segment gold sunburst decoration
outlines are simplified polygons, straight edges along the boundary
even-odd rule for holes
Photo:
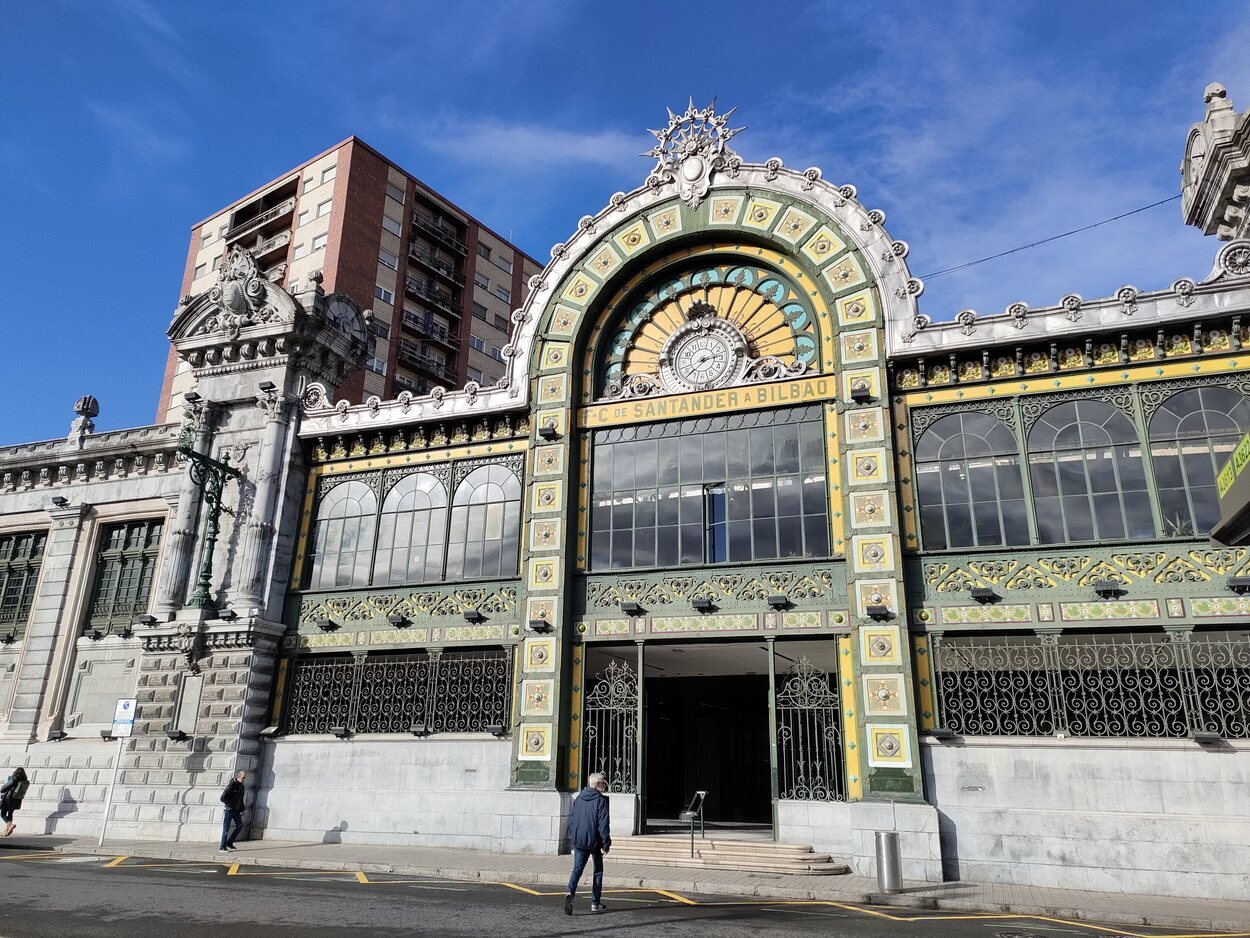
[[[818,345],[813,313],[789,279],[772,270],[752,265],[730,264],[700,267],[680,276],[668,277],[626,304],[626,313],[618,325],[602,363],[600,393],[611,396],[632,385],[658,392],[688,390],[690,386],[676,386],[665,375],[665,354],[673,355],[673,341],[697,325],[705,333],[710,325],[724,336],[741,337],[742,368],[726,368],[720,379],[728,384],[742,379],[751,363],[764,363],[766,374],[799,373],[815,363]],[[725,339],[726,352],[733,340]]]

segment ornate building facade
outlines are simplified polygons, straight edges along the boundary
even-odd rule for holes
[[[106,749],[95,739],[113,697],[138,693],[140,713],[111,823],[131,834],[204,838],[216,821],[215,792],[233,768],[257,769],[253,836],[558,851],[570,796],[592,770],[609,776],[614,827],[627,834],[662,828],[695,790],[706,790],[709,819],[813,845],[871,871],[873,831],[900,831],[906,875],[1230,897],[1250,890],[1247,856],[1250,733],[1250,552],[1210,541],[1218,510],[1216,474],[1250,424],[1250,251],[1242,219],[1248,124],[1214,85],[1184,162],[1185,216],[1223,238],[1210,274],[1151,291],[1125,286],[1109,297],[932,322],[920,313],[907,250],[848,184],[735,155],[728,116],[693,105],[658,131],[646,182],[583,219],[530,284],[498,384],[355,402],[334,399],[338,381],[365,355],[365,322],[355,305],[310,283],[294,295],[261,279],[248,252],[234,251],[214,287],[179,310],[169,334],[196,382],[183,424],[90,435],[88,401],[68,441],[0,451],[0,558],[11,641],[0,647],[0,710],[8,719],[1,759],[35,768],[30,814],[54,830],[95,831]]]

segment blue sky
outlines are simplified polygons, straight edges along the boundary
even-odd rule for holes
[[[638,186],[648,172],[646,128],[662,124],[666,107],[718,97],[749,128],[734,144],[749,161],[781,156],[792,167],[820,166],[830,181],[855,184],[867,205],[885,209],[890,233],[911,243],[911,271],[922,275],[1173,196],[1187,127],[1201,118],[1203,86],[1221,80],[1240,111],[1250,105],[1250,9],[1244,2],[911,3],[583,2],[572,0],[308,3],[0,0],[0,276],[8,290],[0,315],[0,444],[57,437],[67,432],[75,397],[90,392],[101,400],[100,430],[146,424],[155,414],[167,346],[164,333],[178,297],[190,226],[215,209],[353,132],[540,259],[614,192]],[[940,320],[968,307],[987,315],[1018,299],[1045,306],[1069,291],[1100,297],[1129,282],[1144,290],[1208,273],[1217,244],[1182,225],[1175,202],[1111,226],[928,282],[920,308]]]

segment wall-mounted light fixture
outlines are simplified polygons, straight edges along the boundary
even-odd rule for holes
[[[538,433],[539,437],[546,441],[553,441],[559,438],[560,434],[554,419],[549,419],[543,422],[538,429]]]
[[[53,496],[51,500],[53,505],[58,508],[66,508],[69,504],[69,500],[64,496],[57,495],[59,496]]]
[[[503,724],[490,724],[485,727],[486,731],[497,738],[505,735],[506,729]]]
[[[180,729],[175,729],[173,730],[167,730],[166,733],[167,738],[172,741],[184,741],[189,738],[187,733]]]
[[[1122,586],[1118,581],[1110,579],[1102,579],[1093,582],[1092,587],[1095,593],[1102,598],[1114,598],[1120,595],[1124,591]]]
[[[430,731],[426,723],[414,723],[409,727],[409,731],[413,736],[420,737],[424,737],[429,735]]]
[[[485,617],[478,608],[464,608],[463,615],[464,620],[473,623],[478,623],[484,621]]]
[[[625,601],[620,604],[620,608],[623,613],[630,617],[638,617],[642,615],[644,610],[638,602],[634,601]]]
[[[387,618],[388,623],[395,627],[402,627],[408,625],[410,621],[407,616],[406,616],[399,612],[390,614]]]
[[[972,587],[969,591],[973,599],[981,603],[992,603],[998,600],[999,596],[993,588],[986,586]]]
[[[546,634],[554,631],[554,625],[550,622],[544,619],[531,619],[528,623],[528,630],[540,634]]]
[[[776,611],[782,611],[789,608],[792,605],[787,594],[773,594],[768,596],[767,601],[769,607]]]
[[[333,631],[339,628],[339,624],[328,618],[323,618],[314,621],[317,628],[325,632]]]
[[[1226,587],[1230,590],[1239,594],[1244,594],[1250,591],[1250,576],[1236,576],[1227,578]]]
[[[329,732],[336,737],[340,739],[344,739],[350,737],[350,732],[345,725],[337,725],[329,728]]]
[[[697,598],[692,600],[691,604],[694,609],[701,613],[707,613],[711,611],[715,608],[714,604],[711,599],[705,598]]]

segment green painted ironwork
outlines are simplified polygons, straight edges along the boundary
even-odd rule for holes
[[[187,607],[216,612],[216,605],[211,596],[213,557],[220,529],[220,516],[223,509],[222,497],[226,483],[231,479],[237,479],[242,476],[237,470],[194,449],[194,432],[188,428],[180,437],[177,451],[188,460],[188,466],[191,480],[200,489],[208,511],[205,536],[205,546],[196,587],[186,604]]]

